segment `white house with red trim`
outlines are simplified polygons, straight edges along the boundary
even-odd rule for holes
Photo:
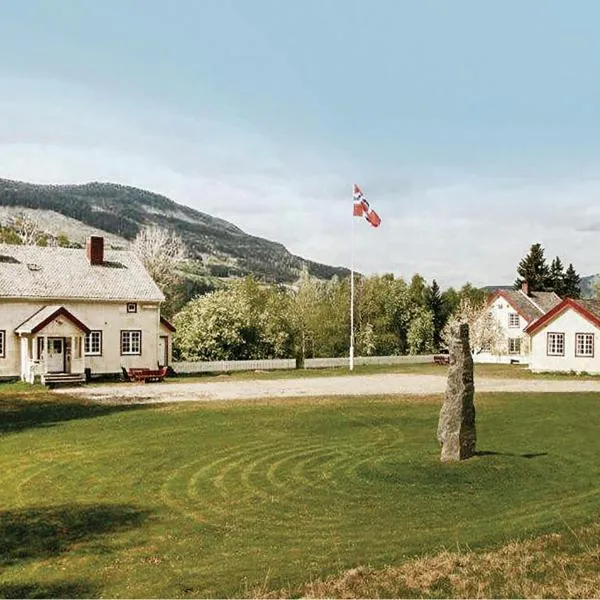
[[[62,381],[75,382],[84,380],[86,373],[91,376],[121,373],[122,368],[152,368],[169,365],[171,358],[171,338],[174,328],[160,315],[160,306],[165,297],[134,253],[128,251],[105,249],[103,237],[92,237],[84,249],[10,245],[0,244],[0,379],[20,378],[31,383],[38,379],[46,383]]]
[[[496,348],[474,354],[474,361],[481,363],[508,363],[513,362],[528,363],[530,359],[528,337],[525,332],[527,327],[561,302],[560,297],[553,292],[530,292],[526,283],[520,290],[498,290],[488,302],[488,310],[499,325],[503,338]]]
[[[530,337],[531,354],[530,369],[534,372],[571,372],[600,374],[600,349],[595,349],[600,340],[600,301],[567,298],[541,317],[529,324],[525,331]]]

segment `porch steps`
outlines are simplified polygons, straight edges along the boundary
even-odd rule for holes
[[[47,373],[41,375],[41,380],[42,384],[52,387],[59,385],[80,385],[86,382],[86,378],[84,373]]]

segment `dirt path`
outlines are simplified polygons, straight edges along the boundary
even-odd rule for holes
[[[345,395],[392,395],[401,394],[422,395],[443,393],[446,385],[446,376],[403,374],[384,374],[380,375],[346,376],[270,380],[251,380],[211,382],[144,384],[121,384],[62,389],[55,391],[84,397],[100,401],[117,401],[147,403],[161,403],[177,401],[197,401],[251,399],[270,397],[291,397]],[[477,378],[475,383],[477,392],[600,392],[600,381],[556,380],[532,380]]]

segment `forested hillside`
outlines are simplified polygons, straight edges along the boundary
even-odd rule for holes
[[[252,274],[259,279],[271,282],[290,283],[297,280],[304,264],[310,274],[321,279],[329,279],[335,275],[344,276],[350,274],[347,269],[329,266],[303,259],[292,254],[281,244],[248,234],[229,222],[179,204],[164,196],[140,189],[116,184],[94,182],[82,185],[41,185],[0,179],[0,206],[25,208],[52,211],[131,241],[143,225],[155,224],[173,229],[184,241],[193,259],[202,261],[210,273],[219,276]]]

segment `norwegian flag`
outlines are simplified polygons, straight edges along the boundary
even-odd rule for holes
[[[369,207],[370,205],[360,187],[356,184],[353,185],[353,216],[363,217],[374,227],[378,227],[381,223],[381,219],[377,213]]]

